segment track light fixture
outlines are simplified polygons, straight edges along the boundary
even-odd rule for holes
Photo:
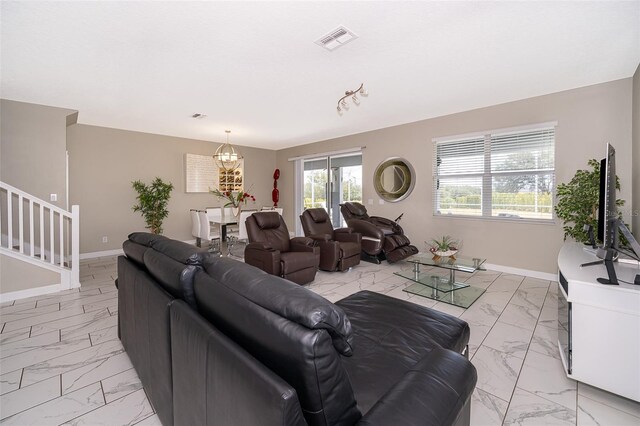
[[[346,100],[346,98],[351,97],[352,101],[356,106],[360,105],[360,99],[358,96],[358,94],[363,97],[368,96],[368,92],[364,88],[363,82],[357,89],[353,90],[349,90],[345,91],[345,95],[338,100],[337,111],[342,116],[342,112],[349,109],[349,105]]]

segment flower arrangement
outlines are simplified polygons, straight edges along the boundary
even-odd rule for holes
[[[429,242],[424,242],[428,245],[428,250],[436,256],[452,256],[456,254],[460,247],[461,243],[459,240],[456,240],[451,237],[447,235],[441,237],[437,239],[433,239]]]
[[[256,201],[256,197],[246,192],[239,191],[241,192],[226,191],[222,192],[218,189],[210,190],[210,194],[211,193],[219,198],[223,199],[228,200],[224,206],[225,208],[230,206],[236,208],[240,206],[240,203],[246,203],[250,200],[254,202]]]

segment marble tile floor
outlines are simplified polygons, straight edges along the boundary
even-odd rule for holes
[[[492,271],[480,271],[473,274],[457,273],[457,279],[487,290],[469,309],[464,309],[404,292],[410,282],[392,273],[412,266],[405,263],[390,265],[385,262],[381,265],[363,263],[344,273],[319,272],[308,288],[334,302],[357,291],[367,289],[442,311],[466,320],[471,326],[470,353],[471,361],[478,370],[478,383],[472,398],[472,425],[598,425],[617,426],[640,424],[640,404],[568,379],[564,375],[556,344],[556,283]],[[116,273],[116,256],[84,260],[81,265],[81,289],[73,290],[0,304],[0,425],[98,425],[159,425],[159,421],[132,366],[117,337],[117,290],[113,283]]]

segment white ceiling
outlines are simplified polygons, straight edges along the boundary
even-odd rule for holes
[[[78,109],[80,123],[214,141],[224,141],[224,129],[232,129],[231,143],[277,149],[632,76],[640,60],[640,2],[154,2],[1,2],[1,96],[8,99]],[[330,53],[313,42],[341,24],[357,34],[360,38]],[[340,117],[335,104],[345,90],[356,88],[362,81],[371,95]],[[197,111],[209,117],[196,121],[189,116]]]

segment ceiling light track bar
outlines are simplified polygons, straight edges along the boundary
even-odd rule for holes
[[[340,115],[343,110],[349,110],[349,105],[346,100],[349,97],[351,97],[354,104],[359,105],[360,101],[357,95],[359,94],[364,97],[368,96],[368,92],[364,88],[364,83],[362,83],[357,89],[353,90],[349,90],[345,91],[345,95],[338,100],[337,105],[337,110]]]

